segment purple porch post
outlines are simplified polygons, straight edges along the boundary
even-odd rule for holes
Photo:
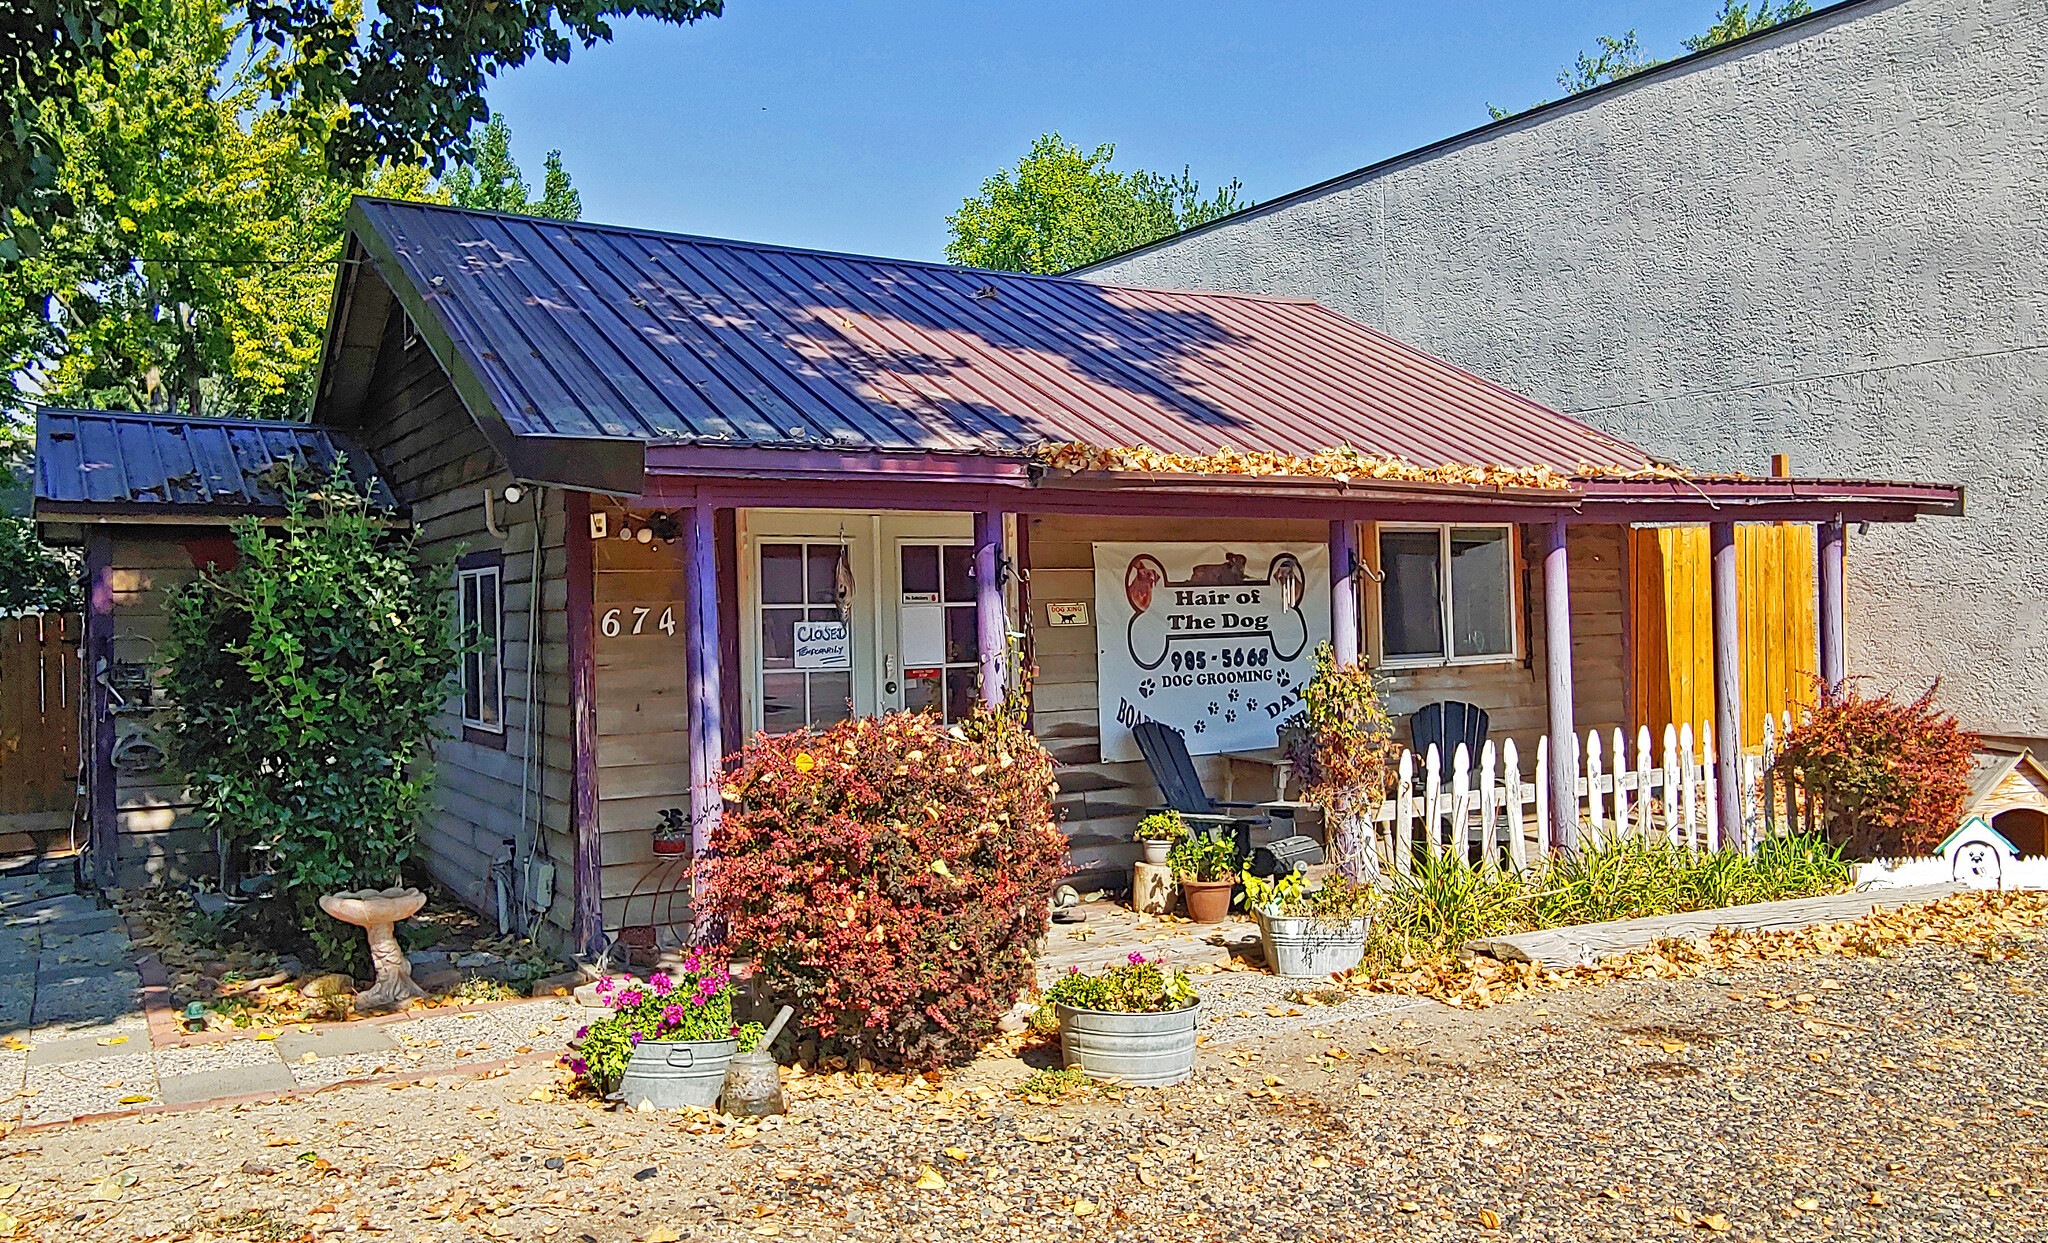
[[[570,687],[572,766],[569,809],[573,844],[573,910],[571,940],[577,952],[593,957],[603,951],[602,862],[598,814],[596,693],[595,684],[594,563],[589,523],[590,497],[585,491],[566,492],[566,616]]]
[[[88,538],[86,551],[85,680],[90,752],[87,771],[90,840],[94,883],[101,888],[112,887],[118,878],[118,821],[115,774],[112,764],[114,733],[108,685],[114,654],[113,589],[111,579],[112,539],[104,530],[95,530]]]
[[[1715,715],[1716,791],[1719,827],[1723,842],[1742,840],[1742,803],[1739,769],[1742,741],[1742,706],[1739,573],[1735,523],[1729,522],[1710,523],[1712,629]]]
[[[980,656],[980,687],[982,703],[992,710],[1000,708],[1004,695],[1004,674],[1007,652],[1007,618],[999,575],[1000,571],[1004,512],[983,510],[974,514],[975,573],[977,588],[977,633]]]
[[[1357,526],[1351,519],[1337,519],[1329,523],[1329,539],[1331,587],[1331,631],[1334,656],[1339,666],[1355,663],[1359,658],[1359,603],[1357,577]]]
[[[1818,640],[1821,678],[1832,694],[1840,692],[1847,678],[1844,617],[1845,524],[1840,517],[1818,525]]]
[[[723,737],[717,560],[716,509],[701,501],[688,511],[687,673],[691,712],[691,843],[693,856],[702,857],[708,850],[722,811]]]
[[[1551,846],[1566,849],[1576,841],[1577,803],[1574,776],[1574,717],[1571,624],[1566,521],[1558,517],[1546,530],[1544,573],[1550,771],[1548,775]]]

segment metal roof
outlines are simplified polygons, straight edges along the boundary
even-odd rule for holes
[[[1222,447],[1299,454],[1344,444],[1420,464],[1638,468],[1649,462],[1645,451],[1309,302],[1239,295],[1152,290],[360,198],[349,213],[355,238],[423,332],[485,429],[518,438],[593,438],[650,444],[1024,457],[1042,443],[1074,442],[1206,454]],[[335,369],[344,326],[335,326],[326,366]],[[353,412],[316,409],[316,417],[348,424]]]
[[[230,514],[283,509],[277,486],[281,464],[290,461],[310,469],[326,470],[343,454],[349,475],[368,488],[377,505],[396,508],[395,498],[374,471],[370,456],[337,431],[312,424],[44,408],[36,414],[35,508],[38,515],[81,513],[180,516]]]

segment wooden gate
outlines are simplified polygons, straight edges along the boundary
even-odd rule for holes
[[[78,780],[80,725],[79,699],[82,685],[79,654],[83,623],[79,614],[44,614],[0,619],[0,853],[17,854],[69,845]]]

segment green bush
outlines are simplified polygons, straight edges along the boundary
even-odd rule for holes
[[[168,690],[180,710],[170,732],[172,757],[185,770],[203,816],[243,849],[267,857],[283,892],[324,959],[337,966],[361,966],[360,935],[317,912],[319,894],[396,883],[413,848],[431,774],[425,754],[449,695],[457,657],[444,567],[423,561],[411,532],[387,528],[372,511],[368,497],[338,469],[332,478],[285,477],[285,516],[274,528],[246,518],[232,528],[239,557],[234,569],[203,574],[171,598]]]
[[[1063,1003],[1071,1008],[1118,1013],[1152,1013],[1180,1011],[1196,1003],[1197,997],[1184,970],[1165,970],[1157,958],[1148,960],[1140,952],[1132,952],[1126,961],[1087,974],[1074,967],[1042,994],[1041,1010]]]
[[[1177,840],[1168,854],[1168,865],[1176,879],[1183,881],[1211,882],[1235,878],[1240,863],[1234,844],[1225,838],[1193,834]]]

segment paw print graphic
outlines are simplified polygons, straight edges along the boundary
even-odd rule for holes
[[[1229,701],[1234,703],[1238,701],[1240,697],[1240,693],[1237,689],[1233,689],[1229,692],[1227,697]]]
[[[1155,681],[1149,677],[1140,682],[1137,688],[1142,698],[1149,698],[1157,689]]]
[[[1229,710],[1224,715],[1225,722],[1234,722],[1237,718],[1237,714],[1235,710]]]
[[[1207,713],[1212,716],[1216,715],[1221,709],[1220,705],[1213,701],[1207,703]]]
[[[1256,712],[1259,708],[1259,701],[1252,699],[1248,699],[1245,704],[1246,712]]]
[[[1205,732],[1206,725],[1206,721],[1198,719],[1193,726],[1194,732],[1198,734]]]

